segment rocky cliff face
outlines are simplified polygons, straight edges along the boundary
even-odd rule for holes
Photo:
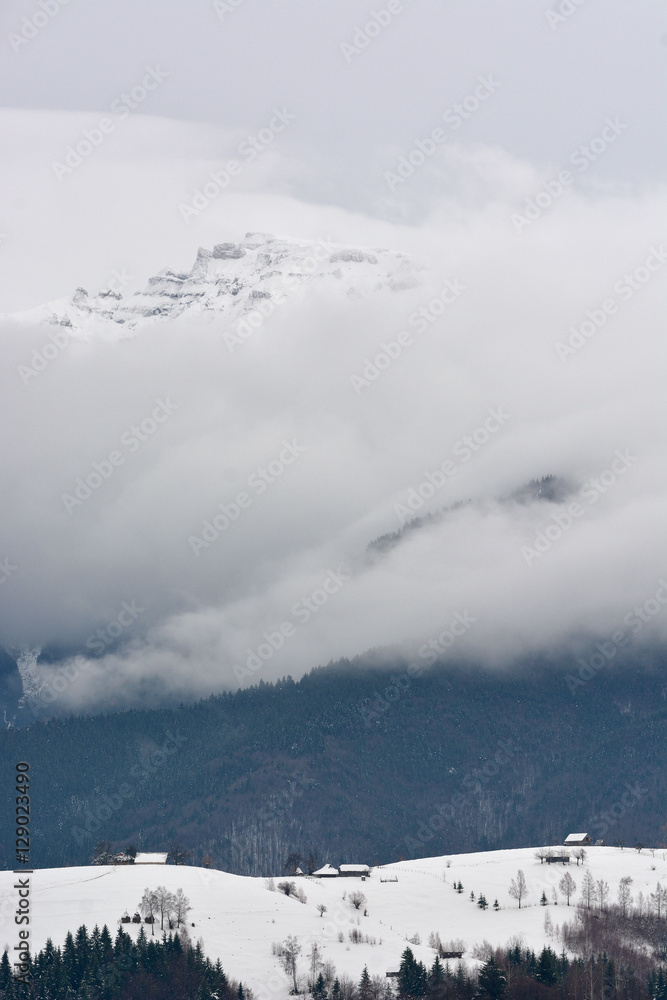
[[[109,287],[92,296],[83,288],[77,289],[71,299],[42,317],[50,322],[82,329],[97,319],[130,329],[159,318],[173,318],[188,312],[217,316],[222,313],[234,322],[255,309],[262,311],[261,300],[270,300],[276,306],[305,287],[328,285],[353,298],[362,298],[381,289],[397,291],[420,283],[419,270],[409,258],[399,252],[343,247],[328,243],[284,239],[261,233],[248,233],[242,243],[219,243],[211,249],[200,248],[190,272],[181,272],[165,269],[149,279],[145,288],[125,297],[121,291]]]

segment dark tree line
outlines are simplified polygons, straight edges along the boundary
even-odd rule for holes
[[[357,984],[345,976],[328,978],[320,971],[308,984],[313,1000],[667,1000],[666,956],[659,949],[650,956],[638,937],[634,953],[627,950],[628,927],[610,926],[606,932],[611,951],[584,953],[592,944],[586,925],[596,918],[583,913],[583,938],[569,944],[583,952],[575,959],[546,947],[539,953],[518,946],[490,951],[478,971],[467,969],[461,961],[453,967],[436,956],[430,969],[416,958],[410,948],[404,949],[396,979],[372,978],[365,967]],[[148,941],[142,928],[136,943],[120,928],[113,943],[107,927],[95,928],[91,935],[83,925],[74,936],[68,933],[63,949],[55,948],[50,939],[33,961],[30,987],[13,985],[7,951],[0,962],[0,999],[7,1000],[27,996],[45,1000],[252,1000],[251,992],[225,975],[219,960],[214,965],[197,946],[192,948],[186,934],[163,936],[159,942]],[[299,950],[293,938],[295,962]]]
[[[437,957],[429,970],[415,958],[410,948],[403,952],[397,984],[398,1000],[524,1000],[667,1000],[667,975],[660,959],[645,960],[641,969],[634,961],[618,962],[605,952],[572,959],[564,953],[558,955],[547,946],[539,954],[516,946],[508,949],[498,949],[488,957],[477,973],[467,971],[460,962],[455,970]],[[370,1000],[359,992],[358,1000]]]
[[[464,665],[433,666],[414,679],[406,675],[408,660],[382,652],[311,672],[296,683],[289,679],[210,698],[178,709],[141,710],[36,722],[31,728],[0,729],[0,769],[13,770],[15,760],[29,760],[35,774],[55,774],[55,780],[34,784],[34,825],[31,818],[31,860],[36,868],[88,863],[96,843],[103,836],[114,853],[133,843],[139,851],[160,850],[181,841],[196,864],[209,864],[241,874],[281,873],[289,852],[316,850],[322,859],[383,863],[400,859],[560,842],[568,829],[587,828],[596,839],[657,844],[665,840],[667,781],[663,748],[667,740],[667,701],[661,697],[667,657],[628,648],[615,656],[613,670],[602,670],[572,693],[566,679],[582,669],[576,659],[530,660],[512,672],[486,672]],[[0,866],[11,869],[12,813],[0,808]],[[642,762],[641,793],[628,808],[618,803],[618,789],[637,783],[637,759]],[[512,756],[499,768],[493,763],[500,745],[511,744]],[[454,796],[463,796],[464,807],[449,808]],[[618,710],[631,697],[632,713]]]
[[[160,941],[148,941],[142,926],[136,943],[120,927],[113,942],[106,924],[101,930],[96,926],[91,934],[83,924],[74,936],[68,932],[63,948],[55,947],[50,939],[42,950],[33,957],[29,986],[15,983],[6,950],[0,962],[0,999],[7,1000],[29,997],[39,1000],[212,1000],[242,1000],[249,995],[240,984],[227,978],[219,961],[214,964],[204,956],[199,945],[192,947],[185,933],[163,936]]]

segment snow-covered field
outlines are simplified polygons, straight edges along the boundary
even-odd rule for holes
[[[557,940],[544,930],[547,912],[555,929],[575,913],[558,891],[558,905],[553,905],[553,891],[564,874],[563,866],[540,864],[532,848],[457,855],[403,862],[374,869],[369,879],[296,879],[308,898],[306,904],[267,888],[267,880],[190,867],[157,866],[84,867],[38,870],[31,876],[32,950],[41,948],[49,936],[61,946],[67,931],[107,923],[113,935],[124,911],[135,912],[145,888],[163,885],[174,892],[181,887],[192,903],[187,926],[193,942],[201,938],[207,956],[220,959],[228,974],[249,984],[260,997],[285,997],[288,992],[288,982],[271,945],[295,934],[301,945],[300,967],[306,973],[311,943],[317,942],[324,960],[333,962],[338,972],[358,978],[365,964],[373,976],[396,968],[408,938],[421,937],[421,944],[411,945],[416,956],[430,965],[435,953],[428,945],[430,932],[438,932],[443,943],[455,938],[466,941],[468,961],[476,943],[505,944],[512,936],[521,935],[525,945],[538,949],[548,942],[560,950]],[[667,883],[667,852],[604,847],[587,849],[586,868],[609,884],[609,902],[615,901],[620,878],[631,875],[633,897],[655,891],[656,882]],[[0,948],[15,945],[16,931],[13,915],[18,901],[12,872],[0,872]],[[525,873],[529,894],[520,911],[507,891],[519,868]],[[571,862],[567,869],[578,884],[573,903],[578,899],[585,868]],[[361,890],[368,901],[357,911],[349,901],[349,893]],[[483,911],[470,898],[470,892],[485,894],[490,909]],[[348,936],[356,927],[366,940],[354,944]],[[548,908],[539,905],[543,889],[550,901]],[[452,884],[462,881],[464,893],[455,892]],[[124,928],[136,935],[138,926],[129,924]],[[324,904],[328,910],[320,917],[317,905]],[[497,913],[492,907],[496,897],[501,908]]]

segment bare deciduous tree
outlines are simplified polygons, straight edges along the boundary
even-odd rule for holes
[[[163,886],[158,886],[154,892],[157,911],[160,915],[161,921],[161,929],[164,929],[164,920],[166,915],[169,922],[169,915],[174,908],[175,898],[173,894]]]
[[[292,881],[280,881],[277,886],[278,890],[282,892],[287,896],[296,895],[296,884]]]
[[[296,936],[289,935],[282,946],[282,952],[281,959],[284,967],[287,974],[292,976],[294,993],[298,993],[297,974],[297,961],[302,949]]]
[[[356,890],[350,894],[349,899],[357,911],[364,904],[368,901],[365,896],[361,891]]]
[[[582,881],[582,900],[587,909],[590,910],[592,905],[597,901],[597,889],[594,877],[593,876],[589,869],[586,869]]]
[[[179,888],[173,899],[173,911],[176,917],[178,928],[186,919],[187,913],[191,908],[188,898],[184,894],[182,888]]]
[[[317,909],[321,918],[325,912],[327,912],[327,906],[321,903],[317,905]]]
[[[659,920],[667,909],[667,888],[663,888],[660,883],[657,883],[656,892],[650,894],[650,902]]]
[[[151,931],[154,936],[154,925],[155,915],[158,910],[158,904],[156,891],[147,888],[144,892],[142,899],[139,905],[139,912],[151,923]]]
[[[630,887],[633,881],[631,877],[626,875],[620,879],[618,891],[618,901],[621,912],[624,917],[627,915],[632,899]]]
[[[313,942],[310,949],[309,956],[310,980],[310,984],[311,992],[314,988],[318,972],[323,965],[322,956],[319,947],[316,942]]]
[[[576,890],[576,883],[570,873],[566,872],[561,879],[559,883],[559,888],[566,897],[568,907],[570,904],[570,899]]]
[[[597,881],[596,887],[597,889],[599,911],[602,912],[605,908],[609,892],[609,885],[605,880],[601,879]]]
[[[509,893],[511,897],[517,900],[519,908],[521,908],[522,901],[528,894],[528,889],[525,876],[522,870],[518,870],[516,879],[512,879],[510,884]]]

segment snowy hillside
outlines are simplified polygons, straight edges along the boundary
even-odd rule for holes
[[[443,943],[462,938],[466,945],[465,959],[471,961],[474,947],[484,941],[503,946],[512,936],[521,935],[525,946],[540,949],[546,943],[559,950],[558,927],[575,915],[559,891],[557,906],[551,900],[563,873],[563,866],[540,864],[531,848],[408,861],[373,869],[370,879],[297,879],[307,898],[306,904],[267,888],[267,880],[196,868],[168,866],[89,867],[39,870],[32,877],[32,949],[39,949],[49,936],[60,945],[66,933],[84,923],[90,928],[106,923],[114,934],[123,911],[134,913],[145,888],[164,885],[173,892],[182,887],[192,906],[187,927],[194,942],[201,937],[206,954],[213,959],[220,958],[228,974],[249,984],[259,997],[286,997],[290,988],[271,946],[294,934],[302,947],[300,965],[305,974],[310,945],[317,941],[325,961],[332,961],[338,971],[358,979],[365,964],[373,976],[397,968],[403,948],[418,934],[422,944],[410,944],[417,958],[431,965],[435,952],[427,946],[430,932],[438,932]],[[621,877],[630,875],[634,900],[667,881],[667,852],[603,847],[588,849],[585,867],[609,884],[609,901],[614,902]],[[14,874],[0,872],[0,949],[13,942]],[[507,889],[520,868],[525,873],[529,893],[520,911]],[[585,868],[572,862],[567,869],[578,885],[572,902],[578,901]],[[348,899],[353,891],[362,891],[367,900],[357,911]],[[470,898],[470,892],[486,896],[490,908],[483,912]],[[349,934],[357,929],[364,940],[353,944]],[[543,889],[551,902],[546,908],[539,904]],[[459,895],[452,886],[460,880],[465,890]],[[555,930],[544,931],[547,913]],[[124,928],[135,935],[139,928],[131,923]],[[497,913],[491,908],[496,897],[501,908]],[[318,903],[328,908],[320,917]]]
[[[109,286],[91,296],[86,289],[78,288],[69,301],[64,299],[22,314],[25,319],[38,319],[77,330],[84,329],[101,320],[131,330],[141,323],[159,318],[173,318],[189,311],[214,318],[221,314],[230,322],[248,318],[253,326],[252,312],[257,310],[263,318],[308,284],[327,282],[352,298],[360,298],[384,287],[396,291],[419,284],[415,265],[402,253],[337,246],[323,240],[319,242],[279,238],[263,233],[247,233],[243,243],[217,243],[211,250],[200,247],[190,272],[179,272],[166,268],[150,278],[145,288],[128,295],[125,289],[130,280],[121,272],[114,273]]]

